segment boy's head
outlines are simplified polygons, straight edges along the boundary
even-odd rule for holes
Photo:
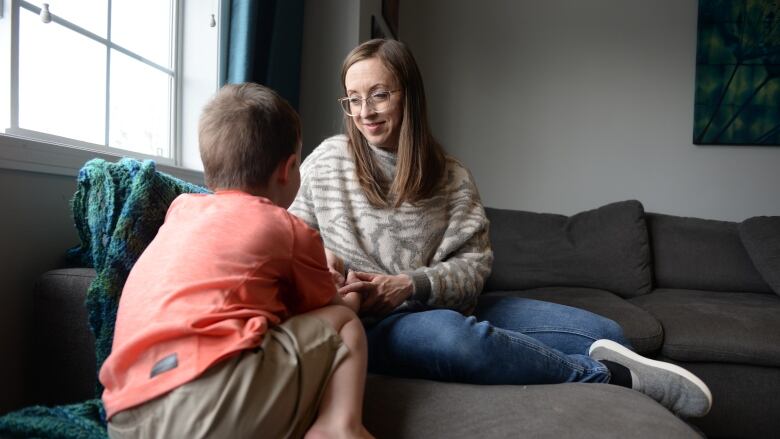
[[[238,189],[251,192],[259,188],[267,188],[275,171],[281,166],[286,166],[291,159],[297,167],[300,148],[301,131],[299,117],[295,110],[282,98],[272,90],[258,83],[227,84],[220,89],[202,111],[199,123],[199,145],[206,185],[211,189]]]

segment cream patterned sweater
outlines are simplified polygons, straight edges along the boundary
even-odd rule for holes
[[[319,231],[327,248],[343,259],[352,270],[388,274],[406,273],[413,278],[415,289],[413,295],[400,307],[415,310],[434,308],[447,308],[468,312],[472,309],[490,272],[493,259],[488,232],[488,222],[476,187],[468,170],[453,158],[447,157],[444,188],[438,194],[415,205],[404,203],[398,208],[376,208],[370,204],[357,180],[354,163],[344,134],[328,138],[308,156],[301,166],[301,188],[289,210]],[[396,160],[395,154],[373,147],[375,158],[388,178],[394,177]]]

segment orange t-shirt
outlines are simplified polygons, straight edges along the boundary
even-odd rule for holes
[[[112,352],[101,368],[99,378],[104,387],[103,400],[108,418],[120,411],[144,403],[196,378],[217,362],[239,351],[259,346],[269,325],[276,325],[287,318],[328,304],[337,291],[326,264],[323,245],[318,233],[296,217],[266,199],[238,191],[222,191],[215,194],[187,194],[179,196],[170,206],[163,225],[130,272],[121,297],[116,321]]]

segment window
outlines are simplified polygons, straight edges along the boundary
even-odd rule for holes
[[[202,170],[197,152],[196,124],[200,108],[218,87],[220,46],[223,39],[220,9],[224,7],[225,0],[188,2],[179,0],[0,0],[0,40],[11,41],[0,46],[0,66],[9,60],[9,73],[0,75],[0,80],[9,84],[0,96],[0,133],[106,154],[155,159],[159,164]],[[0,152],[0,165],[4,158]]]
[[[17,84],[11,110],[11,131],[43,133],[80,142],[174,160],[175,129],[173,113],[177,77],[175,58],[176,15],[174,0],[97,0],[30,2],[21,0],[19,4],[18,43],[15,78]],[[48,6],[50,22],[43,19],[40,8]]]

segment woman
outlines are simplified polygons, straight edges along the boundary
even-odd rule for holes
[[[328,252],[329,264],[342,293],[358,291],[364,298],[361,310],[369,341],[369,371],[391,375],[481,384],[532,384],[574,382],[612,383],[637,388],[683,416],[703,416],[710,408],[711,396],[705,384],[682,368],[640,357],[622,345],[628,345],[621,328],[615,322],[577,308],[514,297],[485,297],[477,301],[493,261],[484,209],[470,173],[435,141],[428,125],[423,82],[414,58],[404,44],[393,40],[371,40],[355,48],[344,61],[341,74],[345,97],[340,99],[345,116],[346,134],[327,139],[310,154],[301,167],[302,185],[290,211],[320,231]]]

